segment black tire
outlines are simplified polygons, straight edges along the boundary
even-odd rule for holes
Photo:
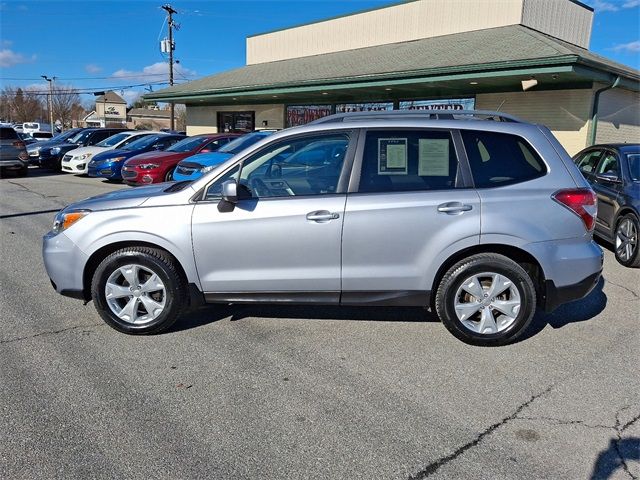
[[[28,164],[27,166],[23,166],[21,169],[16,172],[16,175],[19,177],[26,177],[28,174],[29,169]]]
[[[514,261],[503,255],[488,253],[474,255],[455,264],[444,275],[437,288],[435,300],[435,307],[437,314],[445,326],[455,337],[468,344],[479,346],[500,346],[513,342],[526,330],[534,316],[536,305],[536,292],[535,287],[530,277],[524,269]],[[471,277],[487,272],[493,272],[508,278],[519,297],[520,307],[518,312],[505,328],[494,333],[479,333],[466,326],[458,317],[454,306],[458,292],[464,282]],[[493,318],[493,303],[488,306],[483,306],[466,320],[468,324],[476,325],[476,321],[482,313],[482,309],[487,308]],[[507,322],[507,317],[498,312],[495,318]],[[463,295],[470,297],[469,302],[476,301],[472,295],[462,291]],[[512,290],[507,290],[503,295],[507,296],[511,294]]]
[[[164,180],[165,182],[169,182],[173,181],[173,176],[174,170],[172,167],[165,175]]]
[[[618,219],[616,223],[616,229],[614,233],[614,240],[613,244],[616,260],[625,267],[634,268],[640,268],[640,223],[637,217],[632,213],[627,213]],[[631,255],[627,258],[622,258],[622,253],[619,249],[620,243],[619,236],[619,232],[623,226],[629,225],[629,221],[633,232],[630,245]]]
[[[124,333],[138,335],[159,333],[171,327],[188,306],[188,294],[186,282],[176,265],[176,261],[165,251],[147,247],[130,247],[116,251],[104,259],[97,268],[92,278],[91,293],[96,309],[104,321],[113,328]],[[140,325],[124,320],[117,316],[107,302],[105,288],[108,279],[118,268],[132,264],[136,264],[156,274],[165,286],[163,310],[157,317]],[[123,302],[127,301],[126,297]]]

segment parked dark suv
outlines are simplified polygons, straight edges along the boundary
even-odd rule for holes
[[[95,145],[101,141],[117,133],[128,130],[123,128],[92,128],[80,130],[77,134],[58,144],[50,144],[46,147],[39,150],[38,165],[42,168],[61,171],[61,162],[64,155],[68,152],[77,148]]]
[[[14,129],[10,127],[0,127],[0,174],[3,174],[5,170],[10,170],[14,171],[21,176],[26,176],[28,172],[28,164],[29,158],[27,153],[25,144]]]
[[[613,243],[616,259],[623,265],[636,268],[640,267],[640,252],[638,235],[640,231],[640,144],[612,144],[592,146],[575,155],[574,161],[586,179],[591,185],[598,197],[598,207],[595,234],[604,239]]]

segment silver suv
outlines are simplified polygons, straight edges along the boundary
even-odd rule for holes
[[[68,206],[56,216],[52,231],[44,237],[44,261],[55,290],[65,295],[93,301],[101,317],[113,328],[129,334],[157,333],[169,328],[187,307],[207,303],[244,303],[249,302],[419,306],[434,309],[448,330],[464,342],[479,345],[500,345],[514,341],[525,331],[538,305],[548,311],[563,303],[584,297],[598,281],[602,267],[602,251],[592,240],[597,198],[562,147],[546,127],[527,123],[505,114],[465,111],[456,113],[392,112],[335,115],[274,134],[242,151],[197,181],[164,184],[106,194]]]

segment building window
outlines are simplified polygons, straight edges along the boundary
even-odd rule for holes
[[[332,114],[332,105],[309,105],[307,106],[288,106],[286,112],[286,127],[290,127],[302,125],[318,119]]]
[[[254,131],[255,127],[255,111],[245,111],[243,112],[218,112],[218,132],[231,133],[245,133]]]
[[[360,103],[340,104],[336,105],[336,113],[360,112],[371,111],[378,111],[393,110],[394,106],[393,102],[369,102],[367,103]]]
[[[475,109],[475,98],[462,98],[460,99],[446,99],[424,100],[399,101],[399,110],[471,110]]]

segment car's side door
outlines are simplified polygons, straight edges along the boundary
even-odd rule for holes
[[[598,198],[598,208],[596,226],[598,230],[606,232],[608,236],[612,236],[613,232],[616,214],[619,208],[619,197],[623,181],[621,165],[618,155],[615,151],[607,149],[603,151],[603,154],[595,170],[594,178],[591,184]]]
[[[468,167],[459,160],[462,148],[457,132],[444,129],[372,129],[362,132],[354,167],[346,206],[343,232],[342,271],[342,304],[368,303],[428,305],[430,291],[437,269],[451,253],[478,244],[480,235],[480,197],[472,187]]]
[[[347,130],[333,133],[309,134],[290,137],[269,143],[230,168],[209,184],[195,206],[192,219],[192,236],[195,259],[202,287],[208,301],[319,301],[333,303],[339,301],[341,237],[348,176],[353,156],[353,132]],[[333,150],[336,156],[328,156],[322,164],[306,164],[304,159],[316,155],[313,149],[307,151],[308,156],[296,154],[315,142],[335,141],[344,148]],[[240,195],[234,205],[222,200],[222,184],[230,179],[236,183]],[[296,156],[296,166],[288,164],[287,159]]]

